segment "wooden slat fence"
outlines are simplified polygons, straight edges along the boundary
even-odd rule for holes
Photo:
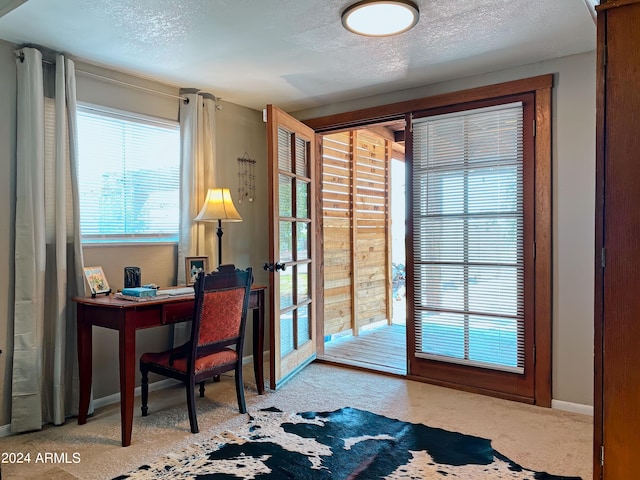
[[[389,204],[389,164],[391,152],[390,141],[369,132],[360,130],[326,135],[323,139],[322,197],[324,250],[324,334],[331,335],[351,329],[353,334],[358,335],[360,327],[383,320],[390,324],[391,312]]]

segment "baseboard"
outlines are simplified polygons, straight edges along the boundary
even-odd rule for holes
[[[94,400],[94,408],[98,408],[120,402],[120,392],[114,394],[99,398]],[[182,383],[172,379],[165,379],[160,381],[154,382],[149,384],[149,391],[151,392],[171,387],[172,386],[181,384]],[[141,387],[136,387],[134,391],[134,396],[139,396],[141,393]]]
[[[253,363],[253,355],[243,356],[243,365],[247,365],[248,364]],[[269,352],[268,350],[263,352],[263,365],[265,361],[267,363],[270,359],[270,350]]]
[[[12,435],[11,430],[11,426],[10,424],[6,424],[8,425],[0,426],[0,438],[2,437],[6,437]]]
[[[246,366],[248,364],[253,363],[253,355],[251,355],[243,357],[243,365],[245,365]]]
[[[581,404],[557,400],[552,400],[551,404],[551,408],[564,411],[586,415],[593,416],[594,412],[593,406],[589,405]]]

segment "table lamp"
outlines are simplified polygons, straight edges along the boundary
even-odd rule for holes
[[[233,203],[230,192],[228,188],[209,188],[206,198],[200,211],[194,220],[198,222],[218,222],[217,232],[218,240],[218,265],[222,265],[222,238],[223,232],[221,224],[223,221],[228,222],[240,222],[242,219]]]

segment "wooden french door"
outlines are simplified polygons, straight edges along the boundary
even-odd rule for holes
[[[315,164],[314,131],[276,107],[267,105],[268,164],[269,186],[269,229],[270,239],[269,260],[264,266],[270,273],[270,388],[276,389],[316,357],[316,322],[313,295],[315,291],[315,265],[313,259],[315,244]]]

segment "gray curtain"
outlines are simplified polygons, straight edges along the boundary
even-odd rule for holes
[[[180,93],[186,100],[180,100],[179,120],[180,124],[181,147],[180,222],[177,262],[177,285],[186,285],[185,258],[191,256],[208,256],[210,268],[216,263],[215,242],[217,238],[215,234],[216,225],[212,223],[198,223],[193,221],[199,212],[206,197],[207,190],[215,186],[215,121],[217,106],[217,100],[213,95],[192,89],[183,89]],[[174,325],[174,344],[181,344],[189,339],[190,323],[182,323]]]
[[[195,93],[191,90],[182,90],[181,95],[187,100],[181,100],[179,113],[181,141],[181,181],[180,224],[178,254],[178,285],[186,284],[186,276],[184,258],[190,256],[209,256],[212,261],[215,250],[215,230],[213,225],[193,222],[207,195],[207,189],[215,186],[215,124],[216,104],[215,97],[208,94]]]
[[[23,48],[17,51],[17,131],[16,186],[14,343],[12,377],[11,432],[21,432],[40,429],[44,423],[62,424],[68,416],[77,414],[78,390],[75,305],[70,298],[84,293],[77,184],[77,140],[75,70],[73,62],[60,55],[43,67],[42,52],[33,48]]]

